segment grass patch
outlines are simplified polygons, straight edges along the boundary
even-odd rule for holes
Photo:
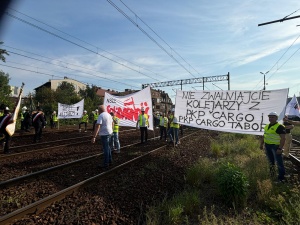
[[[186,184],[183,192],[171,198],[165,199],[160,203],[150,208],[146,214],[146,225],[173,224],[199,224],[203,225],[222,224],[300,224],[300,195],[298,187],[294,187],[290,184],[275,184],[270,175],[268,162],[264,153],[259,148],[259,141],[257,137],[252,135],[220,133],[217,140],[211,140],[211,154],[214,158],[200,158],[194,165],[187,169],[185,177]]]

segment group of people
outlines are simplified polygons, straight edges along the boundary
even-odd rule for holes
[[[178,135],[180,126],[177,119],[174,115],[175,110],[173,109],[167,113],[169,114],[167,116],[165,113],[161,113],[159,116],[155,116],[158,121],[158,123],[160,131],[160,140],[164,139],[166,142],[168,136],[170,140],[169,142],[174,145],[174,139],[176,147],[179,143],[180,144]],[[145,114],[145,110],[143,106],[141,109],[141,114],[139,114],[136,126],[137,130],[138,128],[140,129],[141,137],[141,144],[147,143],[148,137],[149,119],[149,115]]]
[[[261,143],[260,148],[265,150],[266,155],[270,165],[270,172],[273,176],[274,173],[275,163],[276,162],[278,170],[278,181],[283,183],[286,179],[286,175],[283,159],[285,158],[289,158],[289,152],[291,147],[292,141],[291,131],[294,127],[294,125],[300,125],[300,121],[295,121],[289,120],[287,116],[283,118],[284,123],[283,125],[278,122],[278,115],[275,111],[268,114],[269,122],[271,122],[264,127],[264,134]]]
[[[33,140],[34,143],[38,142],[41,138],[42,134],[42,130],[46,125],[45,117],[43,112],[41,108],[37,107],[36,111],[33,111],[31,115],[28,111],[27,108],[23,108],[24,110],[23,119],[21,116],[21,128],[23,128],[28,131],[29,131],[29,126],[33,126],[35,130],[35,132]],[[8,154],[9,152],[11,140],[12,139],[8,132],[6,131],[6,127],[10,124],[12,120],[11,119],[12,115],[9,108],[5,107],[3,114],[4,115],[0,115],[0,131],[1,135],[3,135],[1,138],[1,142],[3,146],[3,153]],[[32,121],[27,121],[29,120],[28,117]]]

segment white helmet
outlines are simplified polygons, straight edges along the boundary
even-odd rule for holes
[[[21,109],[26,110],[28,108],[25,106]]]
[[[274,116],[278,117],[278,114],[276,112],[272,112],[267,115],[269,116]]]
[[[87,111],[85,110],[82,112],[87,113]]]
[[[97,109],[94,111],[98,112],[98,109]]]

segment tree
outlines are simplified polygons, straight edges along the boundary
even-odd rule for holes
[[[4,63],[5,61],[5,56],[3,55],[9,55],[5,49],[1,49],[0,47],[0,58]],[[2,42],[0,42],[0,45],[4,43]]]
[[[56,91],[57,97],[57,101],[64,104],[74,104],[80,101],[80,97],[78,95],[75,91],[75,87],[70,83],[64,81],[60,86],[59,85]]]
[[[11,91],[9,83],[10,77],[9,79],[9,74],[6,74],[2,71],[0,71],[0,100],[1,108],[6,107],[4,106],[12,107],[13,105],[13,103],[11,99],[10,98]]]
[[[57,104],[56,95],[55,91],[51,90],[52,89],[45,87],[43,87],[37,91],[34,97],[34,101],[36,106],[38,105],[42,107],[44,112],[48,115],[50,113],[55,109],[57,109]]]
[[[84,108],[89,112],[91,112],[97,109],[98,105],[99,105],[103,103],[103,99],[96,94],[97,90],[97,87],[95,86],[89,87],[91,86],[87,86],[85,90],[80,90],[79,94],[80,94],[81,97],[85,99],[85,101]]]

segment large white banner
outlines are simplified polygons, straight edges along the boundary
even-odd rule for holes
[[[269,90],[247,91],[183,91],[177,90],[176,96],[175,115],[178,119],[179,123],[182,124],[199,128],[229,132],[250,134],[259,135],[263,134],[264,126],[269,123],[268,116],[269,112],[277,112],[280,120],[284,117],[286,101],[288,93],[288,89],[281,89],[279,90]]]
[[[58,103],[58,119],[66,119],[77,118],[81,118],[83,113],[84,107],[84,99],[79,102],[75,104],[71,105],[64,104],[60,103]]]
[[[146,113],[149,117],[149,129],[153,131],[153,123],[152,102],[150,86],[140,91],[129,95],[123,96],[115,96],[105,92],[104,105],[108,113],[114,112],[117,117],[120,118],[120,126],[124,126],[135,127],[138,119],[138,116],[141,112],[141,107],[144,107]]]

